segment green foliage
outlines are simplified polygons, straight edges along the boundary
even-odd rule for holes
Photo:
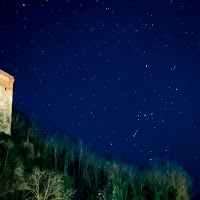
[[[112,163],[107,165],[108,169],[108,185],[103,189],[105,190],[101,191],[98,198],[100,199],[119,200],[126,200],[131,199],[136,200],[143,199],[143,195],[142,197],[143,192],[142,187],[143,187],[143,183],[141,179],[140,172],[134,168],[129,166],[118,163]]]
[[[42,136],[41,130],[31,121],[18,112],[13,111],[12,133],[12,137],[0,132],[0,200],[23,200],[27,199],[42,200],[74,199],[81,200],[189,200],[189,191],[191,184],[188,174],[184,171],[182,167],[168,161],[161,161],[153,163],[150,167],[144,170],[139,170],[119,162],[108,162],[91,153],[88,148],[84,146],[82,140],[78,143],[72,143],[65,133],[57,132],[49,132],[47,137]]]
[[[19,179],[23,176],[24,167],[22,159],[19,153],[19,149],[15,144],[11,137],[2,133],[0,133],[0,196],[4,196],[8,194],[9,193],[13,193],[18,190],[18,183]]]
[[[22,114],[16,110],[14,109],[12,113],[12,125],[11,130],[12,136],[14,139],[16,143],[21,144],[21,142],[28,141],[35,145],[36,146],[40,144],[38,144],[40,141],[39,136],[41,133],[40,129],[39,128],[34,121],[33,121],[26,117]]]
[[[153,163],[150,169],[146,170],[145,175],[147,184],[146,188],[150,195],[151,193],[152,199],[158,200],[156,199],[171,200],[188,200],[190,199],[188,193],[189,193],[189,189],[191,186],[191,180],[189,176],[186,171],[184,171],[182,167],[175,164],[171,162],[167,161],[161,162],[157,163]]]

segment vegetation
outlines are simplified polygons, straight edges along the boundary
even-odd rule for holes
[[[133,167],[117,162],[109,162],[94,155],[84,146],[82,142],[76,143],[70,142],[68,137],[64,134],[49,133],[47,136],[32,122],[24,117],[18,112],[13,112],[12,137],[0,132],[0,199],[5,200],[25,200],[29,199],[34,200],[68,200],[72,199],[83,200],[189,200],[189,191],[191,183],[189,176],[181,167],[169,161],[152,163],[152,165],[143,170],[139,170]]]

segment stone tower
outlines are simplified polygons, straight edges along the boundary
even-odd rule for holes
[[[1,70],[0,71],[0,132],[3,132],[7,134],[11,135],[11,129],[12,113],[12,109],[13,93],[13,89],[14,77],[5,72]]]

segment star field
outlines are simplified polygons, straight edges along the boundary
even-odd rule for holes
[[[22,0],[17,2],[9,1],[1,1],[0,8],[0,68],[15,76],[14,91],[14,106],[41,123],[43,127],[65,129],[73,138],[81,138],[98,152],[106,156],[119,155],[123,161],[136,164],[147,162],[151,162],[154,157],[168,157],[173,159],[184,166],[194,178],[195,184],[199,182],[200,152],[199,148],[200,132],[200,105],[199,80],[200,68],[200,41],[199,12],[200,2],[193,0],[170,0],[162,1],[154,0],[150,1],[144,0],[105,1],[99,0],[62,0],[58,1],[50,0]]]

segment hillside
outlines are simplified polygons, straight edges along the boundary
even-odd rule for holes
[[[143,199],[154,200],[190,200],[189,193],[191,183],[190,178],[187,173],[182,167],[168,161],[156,162],[152,162],[152,165],[142,170],[114,161],[107,161],[90,152],[87,147],[84,146],[82,142],[77,143],[71,142],[67,135],[53,132],[45,135],[44,132],[31,121],[18,112],[13,112],[12,133],[12,137],[0,132],[0,199],[4,200],[33,199],[40,200],[63,199],[68,200],[72,199],[83,200],[139,200]]]

